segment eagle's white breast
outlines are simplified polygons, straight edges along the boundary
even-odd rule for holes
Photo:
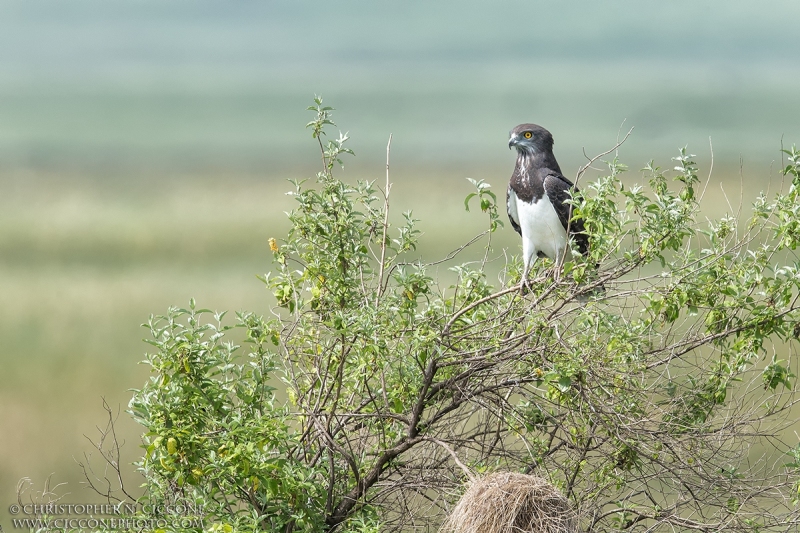
[[[567,233],[560,221],[559,217],[548,196],[544,194],[539,200],[534,203],[523,202],[514,195],[516,206],[516,212],[522,232],[523,250],[523,257],[526,264],[535,259],[539,251],[554,261],[560,261],[568,240]]]

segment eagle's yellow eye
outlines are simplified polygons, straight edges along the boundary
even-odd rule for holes
[[[527,139],[530,139],[532,137],[532,133],[528,131],[524,133],[524,137]]]

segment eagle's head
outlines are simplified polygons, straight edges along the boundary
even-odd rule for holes
[[[550,132],[541,126],[534,124],[520,124],[510,131],[509,148],[515,147],[519,153],[524,154],[544,153],[551,152],[554,143],[553,138]]]

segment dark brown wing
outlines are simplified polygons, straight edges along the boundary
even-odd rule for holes
[[[516,204],[517,198],[516,194],[512,188],[510,184],[507,190],[507,211],[508,217],[514,230],[521,235],[521,228],[517,211],[517,206]]]
[[[566,202],[574,197],[579,197],[579,192],[577,188],[561,174],[551,173],[545,177],[543,184],[546,193],[556,211],[563,226],[575,240],[578,250],[582,254],[587,254],[589,247],[588,236],[586,235],[583,220],[579,218],[570,222],[572,210],[572,206]]]

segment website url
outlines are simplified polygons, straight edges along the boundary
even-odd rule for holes
[[[14,529],[30,529],[43,532],[47,531],[80,530],[114,530],[118,531],[131,530],[139,531],[171,528],[172,529],[204,529],[204,524],[202,518],[190,517],[181,518],[111,518],[107,519],[103,518],[98,519],[92,518],[60,518],[52,519],[30,518],[17,518],[11,519]]]

